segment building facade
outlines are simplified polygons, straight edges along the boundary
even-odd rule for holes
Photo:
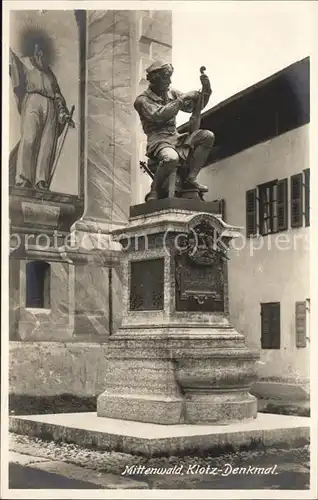
[[[172,11],[125,10],[29,11],[10,11],[10,50],[20,65],[31,64],[35,46],[44,48],[50,69],[54,74],[69,109],[74,105],[75,128],[70,128],[58,143],[54,173],[48,192],[15,184],[15,175],[10,175],[10,261],[9,265],[10,381],[11,407],[22,397],[30,402],[32,398],[57,397],[66,394],[84,398],[95,397],[103,390],[104,364],[108,338],[120,326],[122,310],[121,295],[120,245],[112,245],[111,230],[127,225],[130,206],[143,198],[142,184],[146,193],[148,178],[140,172],[139,159],[143,152],[143,136],[133,104],[137,96],[146,87],[145,68],[157,58],[171,59],[172,41]],[[8,90],[10,106],[10,130],[9,151],[13,152],[20,139],[21,119],[30,120],[30,115],[21,117],[15,99],[20,87],[13,83]],[[11,81],[17,76],[10,66]],[[53,98],[43,95],[39,99]]]

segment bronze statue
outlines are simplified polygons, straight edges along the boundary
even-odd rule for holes
[[[150,193],[146,196],[146,201],[167,197],[174,197],[177,191],[182,192],[196,192],[200,198],[203,193],[207,192],[209,188],[197,182],[197,176],[206,162],[214,143],[214,135],[211,131],[199,129],[201,111],[207,104],[212,92],[209,79],[204,72],[205,68],[201,66],[201,76],[202,90],[189,92],[184,94],[179,91],[170,88],[171,79],[173,68],[172,64],[157,61],[146,70],[149,88],[136,98],[134,106],[140,117],[143,129],[147,137],[147,147],[146,154],[149,160],[144,166],[153,179]],[[189,133],[179,134],[176,127],[176,116],[179,111],[192,113],[189,125]],[[178,178],[175,177],[178,170]]]
[[[38,44],[34,44],[34,52],[32,56],[20,58],[10,49],[10,74],[19,112],[21,116],[21,139],[10,154],[10,167],[14,185],[25,187],[34,187],[45,190],[49,189],[57,147],[58,138],[68,125],[75,126],[67,107],[56,78],[53,72],[47,64],[44,51]]]

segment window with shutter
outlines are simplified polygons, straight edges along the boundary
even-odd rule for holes
[[[282,231],[288,229],[288,179],[286,178],[281,180],[277,184],[277,227],[278,231]]]
[[[288,229],[289,217],[288,188],[288,178],[279,180],[275,180],[259,185],[257,189],[252,189],[246,192],[246,231],[247,237],[257,234],[258,230],[260,235],[264,236],[286,230]],[[290,193],[290,197],[291,201],[290,208],[291,213],[290,220],[291,227],[302,227],[304,217],[306,226],[310,226],[310,170],[306,169],[301,173],[291,176]],[[303,203],[305,208],[303,209]]]
[[[301,301],[303,302],[296,302],[295,305],[295,323],[296,343],[296,347],[300,348],[305,347],[306,347],[306,318],[307,314],[306,301]]]
[[[305,187],[304,194],[304,201],[305,221],[305,225],[306,227],[310,226],[310,170],[309,168],[304,170],[304,189]]]
[[[302,194],[303,186],[302,173],[291,176],[291,227],[301,227],[302,225],[303,212],[302,207]]]
[[[280,305],[279,301],[274,303],[265,303],[261,304],[261,345],[262,349],[280,349]]]
[[[256,189],[252,189],[246,192],[246,236],[249,237],[257,234],[257,202]]]

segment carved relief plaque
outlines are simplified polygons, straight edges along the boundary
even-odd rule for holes
[[[176,258],[176,311],[195,311],[224,312],[224,273],[223,269],[224,263],[221,257],[217,258],[213,264],[209,265],[201,265],[197,264],[186,255],[178,255]]]

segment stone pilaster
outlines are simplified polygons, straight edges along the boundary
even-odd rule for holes
[[[95,232],[95,225],[99,222],[115,225],[127,222],[130,203],[131,181],[130,163],[131,149],[132,105],[132,76],[129,33],[130,33],[131,11],[87,11],[87,152],[85,203],[85,209],[82,219],[86,222],[85,230],[88,230],[88,225],[92,221],[92,232]],[[109,232],[110,228],[104,232]]]
[[[113,253],[120,250],[120,245],[115,245],[110,236],[112,231],[125,226],[128,220],[130,207],[132,199],[139,202],[141,194],[140,188],[141,180],[139,168],[140,151],[141,132],[138,116],[133,107],[134,100],[146,83],[143,78],[145,61],[154,58],[164,57],[171,58],[171,11],[97,11],[87,11],[86,22],[86,108],[87,112],[86,135],[86,158],[84,192],[85,203],[83,216],[73,226],[73,234],[76,244],[83,254],[103,255],[102,259],[89,256],[90,265],[84,265],[85,260],[75,259],[75,282],[83,292],[75,294],[76,309],[75,330],[81,335],[94,324],[101,330],[111,333],[117,329],[121,321],[121,277],[119,264],[114,265]],[[102,320],[98,313],[103,305],[109,312],[110,318]],[[92,303],[101,305],[93,315]],[[88,322],[84,310],[91,311],[91,318]],[[104,267],[99,263],[104,261]]]
[[[145,69],[155,60],[164,60],[171,63],[172,57],[172,12],[167,10],[161,10],[153,11],[142,10],[133,12],[134,20],[132,24],[131,39],[132,60],[134,76],[133,97],[134,99],[147,88],[148,82],[145,77]],[[146,144],[146,137],[141,127],[139,118],[136,112],[133,113],[134,125],[132,131],[132,158],[133,186],[131,204],[137,204],[143,201],[146,194],[149,190],[151,181],[147,174],[146,174],[139,169],[139,160],[145,160]]]
[[[85,206],[83,216],[74,225],[72,229],[75,243],[71,258],[75,266],[75,334],[83,338],[94,336],[98,339],[109,335],[120,321],[120,307],[121,291],[119,266],[114,264],[113,252],[120,251],[120,246],[113,243],[110,237],[111,231],[127,223],[131,192],[131,169],[132,91],[132,66],[130,40],[129,36],[133,20],[131,11],[87,11],[86,26],[86,95],[87,120],[86,125],[86,157],[84,191]],[[79,251],[81,257],[77,256],[75,251]]]

